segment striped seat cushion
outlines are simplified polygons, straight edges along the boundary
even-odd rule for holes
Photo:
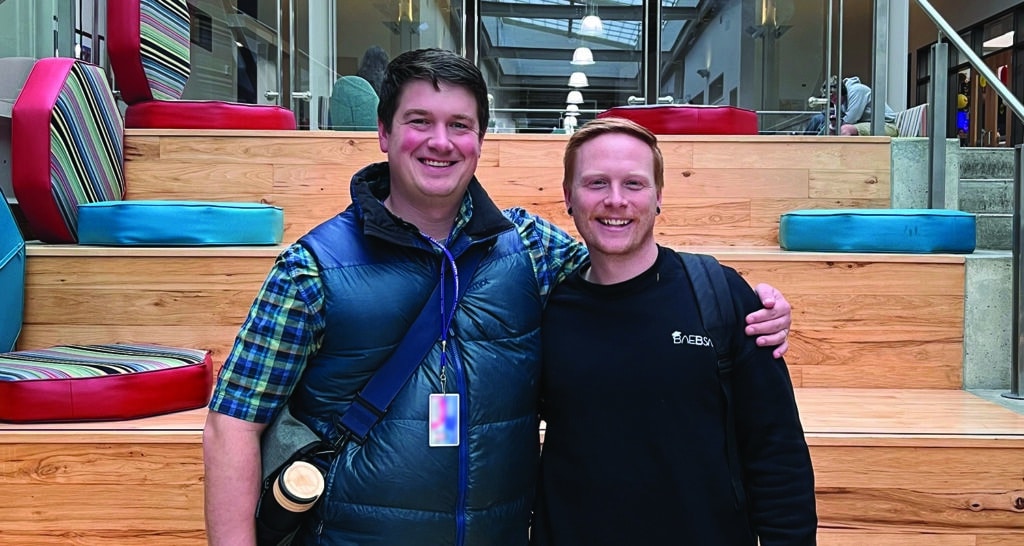
[[[128,105],[151,100],[180,100],[190,73],[190,21],[187,0],[108,1],[107,11],[108,25],[108,50],[110,62],[117,79],[117,86]]]
[[[20,351],[0,354],[0,420],[15,422],[55,422],[128,419],[203,407],[208,402],[212,387],[212,361],[209,351],[144,344],[111,344],[107,345],[62,345],[45,349]]]
[[[12,175],[15,194],[31,231],[45,243],[74,243],[77,239],[77,212],[79,204],[98,201],[122,200],[125,187],[123,164],[123,122],[103,72],[98,66],[67,58],[46,58],[36,62],[12,111]]]
[[[181,101],[190,72],[190,20],[187,0],[142,0],[109,2],[107,7],[108,49],[110,62],[122,98],[128,105],[125,114],[125,126],[131,128],[156,129],[219,129],[294,130],[296,126],[295,116],[290,110],[274,105],[241,104],[222,101]]]

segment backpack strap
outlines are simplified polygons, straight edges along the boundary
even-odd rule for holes
[[[735,498],[738,507],[745,505],[745,495],[741,477],[741,471],[736,437],[731,376],[734,358],[733,344],[738,320],[733,307],[731,292],[722,267],[714,257],[708,255],[679,252],[686,272],[694,291],[703,326],[711,339],[716,351],[718,372],[723,399],[726,429],[725,435],[727,455]]]

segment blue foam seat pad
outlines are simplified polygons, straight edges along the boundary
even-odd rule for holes
[[[952,253],[972,253],[976,245],[976,218],[973,214],[955,210],[931,209],[809,209],[789,211],[781,216],[779,231],[780,246],[785,250],[831,252]]]
[[[267,245],[278,244],[282,241],[284,228],[283,210],[278,207],[257,203],[212,202],[155,200],[97,202],[80,205],[78,211],[78,225],[79,245],[132,246],[206,246],[229,245]]]

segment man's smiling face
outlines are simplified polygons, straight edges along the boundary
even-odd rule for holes
[[[387,153],[391,174],[391,196],[417,208],[452,204],[461,199],[475,171],[481,152],[482,141],[475,96],[464,87],[439,82],[439,90],[428,80],[411,80],[402,87],[390,134],[380,123],[379,136],[381,150]]]

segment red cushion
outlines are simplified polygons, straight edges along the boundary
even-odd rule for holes
[[[62,422],[130,419],[198,408],[206,405],[212,392],[212,358],[208,351],[134,344],[116,345],[58,346],[36,351],[22,351],[0,354],[0,421],[21,422]]]
[[[614,107],[598,114],[597,118],[616,117],[630,119],[656,134],[668,135],[758,135],[758,124],[756,112],[732,106],[672,105],[642,105]]]
[[[212,101],[158,101],[154,100],[134,104],[127,107],[125,115],[125,124],[126,128],[179,129],[245,129],[292,130],[296,129],[296,121],[294,115],[290,110],[274,105],[258,105]]]

